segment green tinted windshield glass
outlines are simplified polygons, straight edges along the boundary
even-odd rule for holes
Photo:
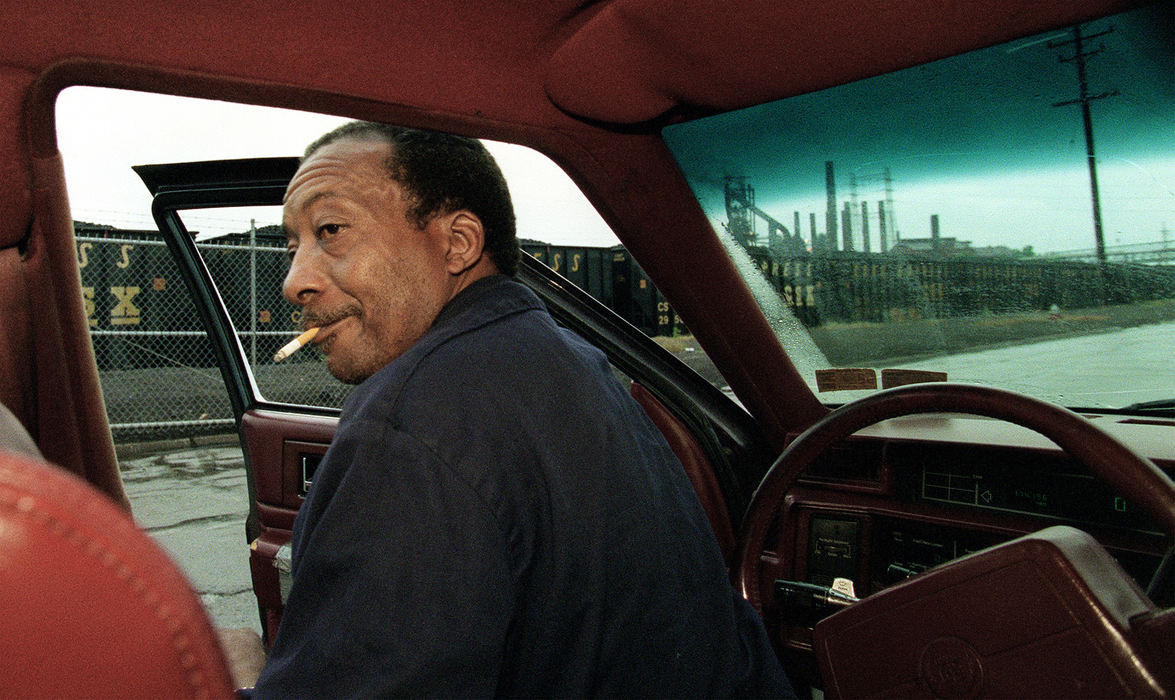
[[[950,379],[1001,386],[1076,406],[1114,408],[1175,397],[1175,365],[1168,358],[1175,341],[1175,72],[1170,4],[1164,4],[807,95],[668,127],[663,134],[692,188],[805,378],[830,403],[852,399],[853,391],[829,391],[828,380],[855,387],[882,386],[883,368],[945,372]],[[817,372],[828,368],[861,368],[863,372]],[[886,384],[900,382],[901,373],[885,372]]]

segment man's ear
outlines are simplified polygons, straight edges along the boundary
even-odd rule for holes
[[[447,271],[453,275],[458,275],[476,266],[483,257],[485,238],[484,228],[479,218],[474,214],[466,210],[459,210],[444,217],[446,242],[448,246],[446,252]]]

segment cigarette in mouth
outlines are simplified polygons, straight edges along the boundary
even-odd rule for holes
[[[313,340],[319,331],[321,327],[313,327],[301,334],[281,348],[274,356],[273,362],[280,362],[294,353],[306,344]]]

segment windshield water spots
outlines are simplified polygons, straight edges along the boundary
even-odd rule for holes
[[[785,303],[769,280],[743,247],[736,244],[732,237],[723,237],[722,241],[740,273],[747,282],[750,289],[766,316],[777,336],[784,339],[792,362],[811,387],[815,390],[815,369],[829,366],[828,360],[812,338],[791,307]]]

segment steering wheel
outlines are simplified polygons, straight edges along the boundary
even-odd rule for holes
[[[1014,392],[967,384],[926,383],[883,391],[828,413],[793,441],[774,463],[751,500],[740,536],[737,585],[746,599],[763,615],[765,602],[764,579],[773,580],[771,568],[777,564],[763,555],[786,495],[804,469],[827,448],[863,428],[889,418],[931,412],[960,413],[1001,419],[1033,430],[1050,439],[1084,467],[1142,511],[1166,534],[1175,538],[1175,483],[1154,465],[1086,419],[1062,407]],[[871,618],[876,621],[908,604],[920,578],[924,587],[930,585],[924,575],[865,599],[842,613],[854,613],[853,621]],[[982,663],[967,658],[968,665],[957,656],[938,668],[951,669],[939,679],[960,680],[959,668],[981,669],[967,679],[982,678]],[[953,654],[966,645],[950,634],[948,626],[935,626],[948,635],[923,650],[923,662],[927,653],[940,654],[945,646]],[[938,581],[960,574],[961,560],[943,566]],[[1174,628],[1175,609],[1163,612],[1164,640]],[[943,597],[937,598],[937,605],[968,605],[968,600]],[[1171,645],[1162,641],[1158,658],[1166,658]],[[1000,588],[1001,594],[1014,598],[1024,591]],[[892,637],[886,644],[899,647],[904,640]],[[897,671],[888,666],[881,676]],[[1024,661],[1030,668],[1040,660]],[[1095,545],[1107,562],[1113,561]],[[904,659],[905,650],[893,655]],[[879,688],[870,686],[870,692],[881,692]]]
[[[827,448],[863,428],[890,418],[930,412],[960,413],[1001,419],[1033,430],[1050,439],[1084,467],[1151,518],[1166,534],[1175,537],[1175,483],[1153,464],[1086,419],[1069,410],[1044,401],[1013,392],[988,387],[951,383],[924,383],[882,391],[829,412],[794,440],[775,461],[751,499],[740,536],[739,564],[737,584],[745,598],[763,613],[762,582],[766,539],[786,495],[801,474]]]

